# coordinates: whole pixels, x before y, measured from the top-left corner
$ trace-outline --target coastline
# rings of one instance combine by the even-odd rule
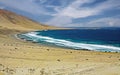
[[[70,28],[60,28],[52,26],[41,24],[26,17],[22,16],[21,15],[7,10],[1,9],[0,10],[0,75],[120,75],[120,53],[116,52],[100,52],[92,51],[76,50],[50,46],[39,44],[35,44],[31,42],[26,41],[16,38],[15,35],[18,34],[34,31],[39,30],[56,30],[61,29],[59,30],[68,29],[72,29]],[[97,29],[99,28],[95,28],[93,29]]]
[[[14,36],[13,35],[22,33],[20,32],[11,31],[12,32],[8,35],[6,35],[9,31],[10,30],[4,30],[7,32],[4,34],[0,34],[0,56],[0,74],[3,75],[9,74],[14,75],[27,75],[25,74],[37,75],[41,74],[48,75],[68,75],[66,74],[73,75],[82,75],[80,74],[87,75],[110,75],[120,74],[120,70],[119,72],[120,66],[120,53],[116,53],[102,52],[89,51],[77,50],[60,48],[56,47],[52,47],[41,45],[35,44],[31,42],[19,40]],[[7,70],[9,71],[6,71]]]
[[[88,43],[90,42],[86,43],[79,41],[80,42],[75,42],[80,39],[75,40],[75,41],[70,38],[71,40],[73,41],[67,40],[66,39],[69,39],[69,38],[70,37],[65,37],[66,38],[65,40],[64,38],[61,39],[61,37],[59,38],[55,36],[61,36],[64,37],[64,36],[64,35],[58,33],[64,32],[68,32],[72,30],[66,30],[68,31],[64,30],[57,30],[58,34],[59,35],[56,35],[56,30],[41,30],[42,31],[36,30],[38,31],[33,31],[21,34],[18,34],[17,37],[18,38],[22,40],[23,40],[39,44],[43,44],[47,46],[58,47],[67,49],[80,50],[96,51],[105,52],[120,52],[120,49],[118,45],[118,47],[113,44],[105,43],[104,41],[104,44],[102,40],[102,43],[100,40],[98,43],[98,40],[96,41],[93,40],[93,43]],[[68,35],[72,35],[72,33],[70,34],[65,34]],[[42,34],[45,32],[45,35]],[[75,28],[74,31],[76,31]],[[79,38],[82,39],[84,38]],[[50,32],[52,31],[52,33]],[[47,34],[48,32],[49,34]],[[48,35],[50,34],[50,36]],[[92,41],[91,39],[90,41]],[[73,36],[74,38],[74,35]]]

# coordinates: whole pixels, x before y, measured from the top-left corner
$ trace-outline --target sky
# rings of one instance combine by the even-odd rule
[[[44,24],[61,27],[120,27],[120,0],[0,0],[0,9],[4,9],[9,10],[14,12],[32,19],[41,23]]]

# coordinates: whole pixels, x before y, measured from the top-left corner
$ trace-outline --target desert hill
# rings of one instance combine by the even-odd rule
[[[27,17],[22,16],[10,11],[6,10],[0,9],[0,28],[4,28],[16,30],[26,30],[24,31],[29,30],[33,30],[46,29],[50,29],[55,28],[55,27],[44,25],[41,24],[32,20],[27,18]]]

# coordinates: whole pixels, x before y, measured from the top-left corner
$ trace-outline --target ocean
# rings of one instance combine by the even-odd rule
[[[76,29],[60,30],[51,30],[37,31],[21,34],[18,35],[19,38],[38,43],[46,45],[55,46],[66,48],[69,48],[77,50],[82,50],[80,49],[87,50],[97,51],[108,52],[120,52],[120,28],[105,28],[97,29],[93,28],[95,29]]]

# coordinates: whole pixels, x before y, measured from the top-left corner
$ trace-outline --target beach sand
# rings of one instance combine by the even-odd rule
[[[21,21],[17,20],[16,22],[17,22],[20,24],[14,24],[7,20],[6,21],[6,17],[2,16],[0,21],[0,75],[120,75],[120,53],[114,52],[116,53],[104,52],[99,52],[89,51],[79,50],[65,49],[56,47],[52,47],[41,45],[39,44],[26,41],[16,38],[16,36],[14,35],[19,34],[25,32],[33,31],[35,30],[39,30],[54,29],[54,27],[45,27],[43,26],[39,28],[34,26],[28,27],[25,26],[29,26],[27,25],[32,24],[31,21],[29,22],[18,16],[17,18],[20,18]],[[28,23],[21,23],[22,22],[23,22],[25,21]],[[2,10],[2,14],[4,13]],[[23,24],[22,25],[22,26],[19,25]]]
[[[15,34],[19,34],[24,31],[7,29],[5,28],[0,28],[0,75],[120,75],[120,53],[99,52],[90,51],[76,50],[66,49],[55,47],[51,47],[38,44],[30,42],[24,41],[15,37]]]

